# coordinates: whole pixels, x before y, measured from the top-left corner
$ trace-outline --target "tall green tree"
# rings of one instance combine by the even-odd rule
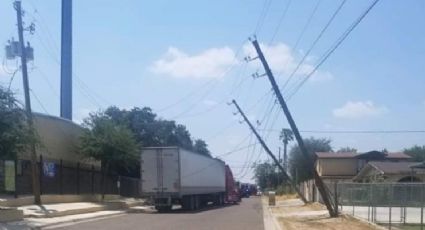
[[[184,125],[178,124],[175,121],[162,119],[157,116],[149,107],[140,108],[136,107],[130,110],[120,109],[116,107],[109,107],[105,112],[106,115],[119,124],[121,124],[129,128],[134,134],[137,141],[142,143],[143,146],[178,146],[190,150],[194,150],[195,146],[199,152],[199,153],[208,155],[209,151],[205,142],[203,141],[197,144],[193,141],[190,133]],[[206,145],[201,145],[202,143]]]
[[[208,146],[205,141],[201,140],[202,139],[198,139],[194,141],[196,142],[195,143],[193,147],[193,151],[206,156],[211,156],[211,155],[208,149]]]
[[[357,149],[356,148],[348,147],[343,147],[339,149],[338,148],[337,153],[350,153],[352,152],[357,153]]]
[[[266,162],[257,163],[253,165],[254,173],[254,178],[256,182],[256,183],[260,188],[260,189],[264,191],[266,189],[274,189],[278,186],[279,180],[279,173],[278,169],[274,163],[266,161]]]
[[[0,159],[15,159],[19,153],[24,153],[32,142],[36,142],[37,138],[33,130],[30,130],[26,122],[25,112],[22,108],[20,104],[12,93],[8,90],[0,86]]]
[[[137,142],[134,137],[133,133],[126,127],[117,123],[104,113],[93,113],[85,120],[83,125],[85,128],[84,132],[80,138],[81,139],[79,149],[80,153],[89,158],[101,161],[102,167],[104,173],[110,170],[115,171],[120,168],[128,168],[132,167],[134,162],[138,160],[139,147]]]
[[[416,145],[406,149],[405,148],[403,152],[408,155],[411,156],[413,161],[416,161],[421,162],[425,161],[425,145],[423,146]]]
[[[285,170],[286,171],[287,171],[288,165],[287,148],[289,142],[294,140],[294,135],[291,129],[283,128],[281,131],[280,135],[279,137],[282,142],[284,146],[284,151],[283,162]]]
[[[304,139],[304,143],[309,155],[309,159],[305,159],[304,155],[301,152],[298,145],[291,148],[290,153],[290,172],[293,178],[297,178],[298,181],[303,181],[308,180],[313,178],[312,169],[313,169],[313,165],[315,158],[315,152],[331,152],[332,148],[330,144],[332,140],[324,138],[318,138],[311,137],[307,139]]]

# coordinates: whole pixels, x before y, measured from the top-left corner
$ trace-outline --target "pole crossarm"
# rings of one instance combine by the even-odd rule
[[[278,160],[268,147],[246,116],[239,106],[235,100],[232,100],[232,102],[235,106],[251,130],[257,138],[264,149],[270,156],[281,171],[286,180],[291,184],[304,203],[307,203],[307,201],[296,185],[279,162]]]
[[[308,161],[311,168],[313,172],[313,176],[315,181],[315,183],[326,206],[331,217],[335,217],[339,214],[335,210],[329,198],[329,194],[322,180],[317,172],[314,167],[314,164],[310,157],[306,148],[303,140],[293,118],[285,101],[282,95],[276,82],[272,72],[266,60],[258,42],[255,38],[252,43],[258,55],[259,59],[263,65],[267,76],[271,84],[280,105],[285,115],[297,141],[299,147],[306,161]]]

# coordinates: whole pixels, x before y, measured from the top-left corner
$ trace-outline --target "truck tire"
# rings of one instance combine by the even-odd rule
[[[225,195],[221,194],[219,196],[219,204],[220,206],[224,205],[224,196]]]
[[[196,210],[200,209],[201,205],[200,197],[201,196],[197,195],[192,196],[194,197],[194,210]]]
[[[192,196],[188,195],[187,196],[183,196],[182,199],[182,209],[189,211],[192,210]]]
[[[155,208],[158,212],[162,213],[171,211],[172,210],[172,206],[171,205],[167,206],[169,205],[165,206],[156,206]]]

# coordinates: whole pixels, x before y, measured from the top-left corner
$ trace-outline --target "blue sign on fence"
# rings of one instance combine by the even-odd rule
[[[49,177],[54,177],[55,175],[55,163],[51,162],[43,162],[43,172],[44,176]]]

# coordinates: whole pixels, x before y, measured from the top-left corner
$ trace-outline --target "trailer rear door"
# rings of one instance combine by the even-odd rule
[[[168,193],[174,193],[179,192],[179,153],[177,148],[149,148],[142,150],[141,159],[141,164],[142,194],[150,194],[154,193],[160,196],[161,194]]]

